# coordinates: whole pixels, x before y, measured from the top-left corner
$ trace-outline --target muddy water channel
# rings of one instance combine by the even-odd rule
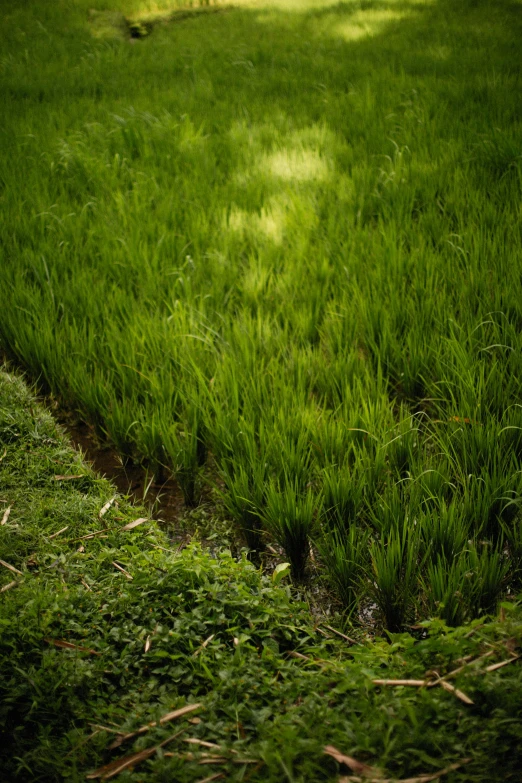
[[[116,450],[107,444],[100,443],[92,426],[80,420],[75,419],[72,415],[60,408],[56,401],[47,399],[46,403],[59,423],[65,431],[75,447],[92,466],[97,473],[113,482],[121,494],[129,496],[136,503],[146,505],[151,516],[174,527],[179,525],[180,520],[186,511],[182,494],[175,480],[168,475],[163,481],[157,481],[152,473],[142,466],[125,462]]]

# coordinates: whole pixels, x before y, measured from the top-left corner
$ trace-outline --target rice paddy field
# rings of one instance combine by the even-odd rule
[[[496,610],[499,599],[518,594],[522,580],[522,213],[522,124],[521,120],[522,4],[515,0],[271,0],[185,7],[166,0],[31,0],[4,2],[0,62],[0,253],[0,343],[7,356],[83,419],[128,462],[142,464],[158,478],[173,473],[188,508],[198,506],[205,487],[212,486],[216,513],[231,519],[255,563],[268,545],[290,563],[294,583],[325,584],[352,623],[363,622],[362,607],[379,627],[394,632],[433,616],[454,627]]]

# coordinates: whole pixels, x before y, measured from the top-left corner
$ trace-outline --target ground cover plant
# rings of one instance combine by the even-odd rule
[[[432,615],[456,624],[495,610],[500,596],[516,593],[520,585],[522,476],[520,202],[522,148],[520,118],[520,3],[508,1],[393,0],[251,4],[218,13],[176,14],[177,4],[119,0],[67,2],[7,4],[2,49],[2,233],[0,338],[6,351],[120,449],[123,459],[144,462],[159,475],[173,470],[189,507],[198,503],[204,481],[213,482],[251,549],[280,545],[297,581],[306,577],[311,552],[349,614],[372,601],[374,621],[394,632]]]
[[[80,781],[118,778],[122,782],[230,780],[283,781],[387,780],[414,776],[423,782],[441,777],[453,783],[520,780],[522,607],[516,602],[504,602],[496,619],[484,618],[453,630],[434,619],[413,632],[371,639],[360,631],[355,639],[340,635],[335,618],[311,619],[310,610],[285,579],[262,574],[246,557],[236,560],[225,549],[211,554],[195,544],[176,551],[155,523],[117,494],[109,482],[96,476],[64,439],[49,415],[12,373],[0,372],[0,631],[0,779],[7,781]],[[395,684],[395,680],[417,683],[409,688]]]

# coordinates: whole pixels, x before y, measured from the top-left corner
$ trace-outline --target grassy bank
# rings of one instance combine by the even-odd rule
[[[210,779],[293,782],[361,779],[356,762],[367,763],[366,778],[427,774],[460,764],[443,779],[454,782],[519,780],[522,669],[515,659],[522,645],[522,613],[516,604],[505,604],[500,618],[449,631],[437,620],[414,633],[392,636],[390,641],[361,637],[352,644],[338,636],[326,617],[314,626],[307,608],[289,588],[260,573],[245,559],[235,562],[225,550],[213,557],[195,545],[178,552],[169,551],[169,542],[152,520],[124,529],[144,513],[128,504],[106,481],[97,478],[65,441],[50,417],[12,374],[0,373],[0,516],[0,628],[0,779],[7,781],[78,781],[116,777],[121,781],[200,781]],[[385,678],[425,680],[434,687],[396,687],[373,682]],[[323,751],[329,744],[348,757],[343,763]],[[434,683],[447,676],[446,689]],[[155,720],[158,725],[137,731]]]
[[[520,215],[521,129],[517,96],[520,86],[520,4],[437,0],[255,5],[170,22],[157,20],[169,4],[95,3],[95,12],[106,11],[102,34],[88,2],[9,5],[2,43],[2,232],[0,340],[10,354],[116,446],[125,459],[143,462],[158,474],[174,471],[188,506],[198,504],[202,482],[213,480],[222,488],[227,509],[253,550],[275,542],[284,548],[296,579],[306,577],[311,541],[325,573],[348,612],[367,599],[377,604],[383,625],[393,631],[437,613],[453,625],[494,610],[499,596],[520,589],[522,530],[519,509],[522,487]],[[149,35],[133,44],[117,22],[117,15],[157,18]]]

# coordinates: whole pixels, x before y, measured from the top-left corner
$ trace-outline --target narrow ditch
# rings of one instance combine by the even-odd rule
[[[91,426],[82,420],[77,420],[60,406],[56,400],[46,397],[44,403],[64,430],[76,449],[81,452],[87,461],[97,473],[113,482],[120,493],[129,496],[135,502],[149,508],[150,513],[163,522],[173,526],[178,525],[186,510],[181,492],[174,478],[170,476],[158,483],[152,473],[142,466],[135,464],[125,464],[118,452],[108,444],[100,443]]]

